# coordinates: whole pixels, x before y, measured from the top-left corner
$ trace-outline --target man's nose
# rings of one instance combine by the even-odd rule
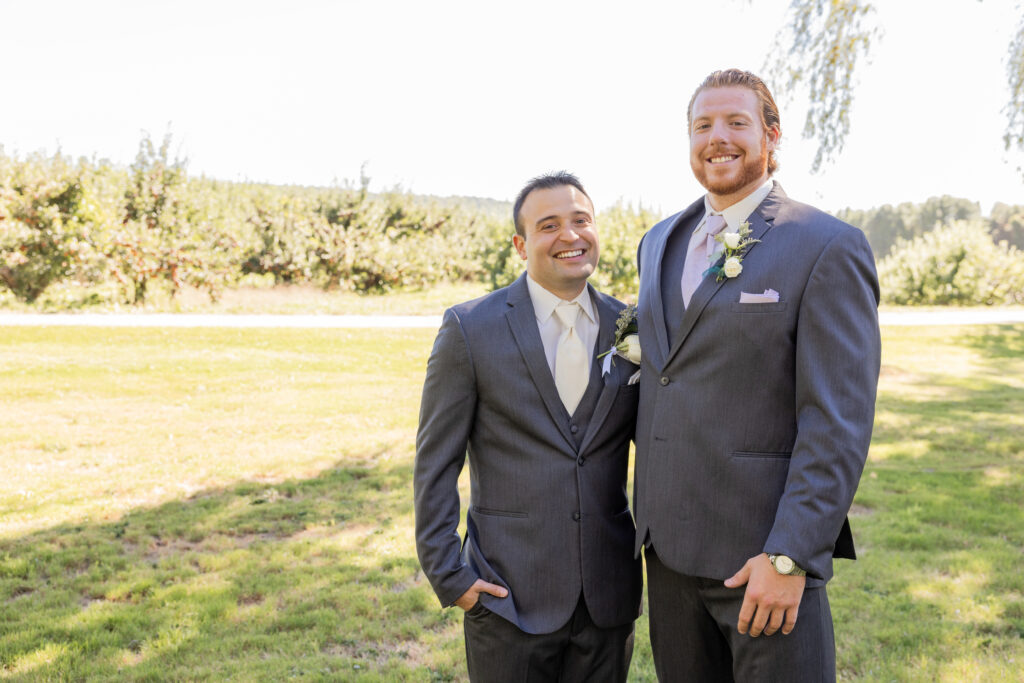
[[[578,239],[579,235],[574,226],[570,224],[563,228],[560,232],[559,236],[562,241],[570,242],[574,242]]]
[[[711,132],[709,140],[712,142],[720,142],[726,139],[728,128],[724,122],[716,122],[712,124]]]

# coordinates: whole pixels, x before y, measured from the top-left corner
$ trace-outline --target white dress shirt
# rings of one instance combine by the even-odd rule
[[[562,324],[553,311],[564,300],[546,289],[527,275],[527,286],[534,310],[548,365],[553,377],[555,376],[555,359],[558,340],[563,330]],[[576,333],[588,352],[588,372],[593,365],[593,354],[599,331],[599,319],[597,310],[593,303],[589,294],[589,288],[585,286],[582,292],[570,302],[577,302],[582,310],[576,321]]]

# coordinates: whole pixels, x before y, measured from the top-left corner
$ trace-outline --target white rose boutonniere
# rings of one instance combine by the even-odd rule
[[[733,256],[726,259],[723,264],[722,269],[726,278],[733,278],[739,275],[742,271],[743,267],[741,263],[741,259],[735,256]]]
[[[712,266],[702,275],[714,274],[718,283],[724,278],[735,278],[743,271],[742,260],[747,249],[753,244],[761,240],[748,238],[751,232],[749,222],[745,222],[740,225],[738,233],[721,233],[715,236],[715,240],[724,245],[724,260],[721,266]]]
[[[597,358],[604,358],[602,369],[602,376],[609,373],[615,356],[619,356],[635,364],[639,364],[641,359],[641,351],[638,333],[637,314],[637,305],[628,305],[620,314],[617,320],[615,334],[612,346],[606,351],[598,355]]]
[[[639,365],[641,361],[641,349],[638,334],[629,334],[623,341],[626,348],[619,353],[632,363]]]

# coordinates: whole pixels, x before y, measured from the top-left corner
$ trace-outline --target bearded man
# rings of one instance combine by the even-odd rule
[[[638,317],[642,354],[635,482],[638,554],[644,547],[647,567],[652,647],[659,680],[835,681],[834,634],[825,584],[833,575],[832,557],[855,557],[847,516],[865,461],[871,434],[880,357],[877,309],[879,293],[873,255],[862,232],[816,209],[789,199],[772,177],[781,130],[778,109],[766,85],[754,74],[733,69],[711,73],[695,92],[688,109],[691,169],[708,192],[685,210],[662,221],[645,235],[638,254],[641,276]]]

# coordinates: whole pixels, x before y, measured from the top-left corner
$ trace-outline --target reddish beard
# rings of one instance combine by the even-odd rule
[[[767,173],[768,157],[766,146],[762,140],[759,156],[755,158],[747,158],[744,162],[740,173],[736,176],[709,181],[704,161],[696,165],[691,164],[695,177],[702,186],[714,195],[725,196],[736,193],[764,177]]]

